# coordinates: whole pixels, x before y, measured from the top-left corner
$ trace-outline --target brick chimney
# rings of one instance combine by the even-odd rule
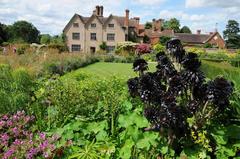
[[[155,27],[156,25],[156,20],[154,19],[152,19],[152,30],[153,32],[157,29]]]
[[[162,27],[162,21],[164,20],[160,19],[157,19],[159,20],[155,21],[155,30],[157,31],[161,31]]]
[[[125,11],[125,17],[124,26],[127,27],[129,26],[129,12],[130,12],[127,8]]]
[[[95,14],[96,16],[100,16],[100,6],[97,5],[95,10]]]
[[[99,16],[103,17],[103,8],[104,10],[103,6],[100,6],[99,9],[100,9],[99,14],[100,12]]]
[[[135,22],[135,27],[137,34],[139,32],[140,18],[139,17],[135,17],[133,18]]]
[[[201,30],[197,30],[197,34],[200,35],[201,34]]]

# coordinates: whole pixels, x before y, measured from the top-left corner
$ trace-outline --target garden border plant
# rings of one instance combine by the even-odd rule
[[[201,63],[196,53],[188,53],[184,50],[180,40],[176,39],[173,39],[166,43],[167,53],[163,52],[159,52],[156,57],[158,63],[156,72],[147,72],[148,68],[147,62],[139,56],[133,64],[133,70],[139,73],[139,77],[132,78],[128,80],[128,84],[129,92],[132,97],[139,97],[144,104],[144,115],[151,124],[151,127],[145,128],[145,131],[155,131],[160,132],[161,136],[168,138],[168,145],[173,148],[178,156],[188,147],[192,147],[192,149],[197,146],[201,153],[199,157],[208,155],[212,157],[234,157],[239,150],[237,147],[231,147],[231,153],[227,154],[223,153],[220,147],[218,138],[219,136],[213,133],[221,125],[228,127],[240,128],[231,121],[232,117],[229,98],[233,92],[233,83],[221,77],[211,80],[206,79],[203,73],[200,69]],[[232,136],[230,140],[234,141],[237,136]]]

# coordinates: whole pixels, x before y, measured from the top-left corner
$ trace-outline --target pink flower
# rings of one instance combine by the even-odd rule
[[[45,133],[40,133],[39,135],[42,140],[45,140],[46,137]]]

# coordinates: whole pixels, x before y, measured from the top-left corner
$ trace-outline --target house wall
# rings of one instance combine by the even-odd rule
[[[66,29],[64,33],[66,36],[67,42],[66,40],[70,53],[72,49],[71,47],[73,44],[80,45],[81,45],[81,52],[85,52],[84,47],[85,49],[85,29],[84,24],[81,20],[80,18],[76,17],[75,17],[72,22],[72,25],[71,23],[67,29]],[[78,40],[73,40],[72,37],[72,33],[80,33],[80,39]],[[79,23],[79,27],[78,28],[74,27],[73,28],[73,23]]]
[[[96,51],[100,49],[99,46],[102,44],[103,40],[103,28],[101,22],[96,18],[94,18],[91,22],[90,21],[88,25],[87,23],[86,30],[86,52],[90,53],[90,47],[95,47],[96,49]],[[96,35],[97,39],[95,40],[91,40],[91,33],[96,33]],[[91,28],[91,24],[94,23],[96,24],[96,28]]]
[[[225,42],[219,33],[216,34],[216,35],[211,38],[208,42],[209,43],[213,45],[216,45],[220,48],[225,48]]]
[[[103,41],[106,42],[107,46],[115,46],[118,44],[116,43],[123,42],[125,41],[125,33],[124,31],[119,24],[115,19],[111,18],[105,26],[103,30]],[[115,34],[115,40],[113,41],[108,41],[107,38],[107,34],[108,34],[111,33]],[[108,24],[114,24],[114,28],[110,28],[109,29]]]

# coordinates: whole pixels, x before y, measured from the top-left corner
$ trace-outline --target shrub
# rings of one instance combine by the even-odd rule
[[[101,50],[106,50],[107,49],[107,45],[106,42],[101,42],[103,43],[99,46]]]
[[[154,51],[158,52],[156,53],[161,52],[165,50],[165,47],[159,43],[157,45],[156,43],[153,47]]]
[[[145,53],[150,53],[151,51],[150,45],[148,44],[140,44],[136,46],[136,51],[138,55],[147,54]]]
[[[49,114],[48,120],[39,127],[47,127],[45,126],[54,127],[58,127],[69,121],[77,116],[82,117],[89,119],[103,119],[107,112],[112,111],[116,111],[120,109],[119,105],[126,96],[126,92],[122,82],[118,79],[114,78],[108,81],[103,79],[95,80],[88,75],[87,79],[85,77],[69,79],[64,79],[62,80],[58,78],[55,80],[49,80],[36,92],[37,100],[38,98],[36,105],[32,106],[32,111],[36,114],[43,113],[36,116],[38,120],[45,121],[44,114],[50,113]],[[39,108],[45,108],[40,111],[39,113]],[[50,123],[47,126],[45,123]],[[85,78],[86,80],[80,80]],[[81,81],[75,81],[79,80]]]

